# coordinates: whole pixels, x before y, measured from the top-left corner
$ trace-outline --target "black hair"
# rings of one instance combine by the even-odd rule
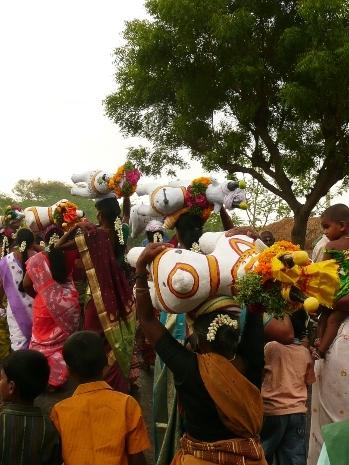
[[[44,241],[48,249],[47,253],[50,265],[50,269],[53,279],[57,282],[61,284],[67,283],[68,275],[68,270],[65,258],[64,252],[61,248],[56,248],[54,243],[49,244],[51,238],[55,233],[58,237],[62,237],[63,233],[63,230],[57,226],[51,226],[46,230],[44,237]]]
[[[210,343],[213,352],[217,353],[229,359],[233,358],[236,353],[240,335],[239,327],[236,329],[230,326],[226,325],[219,327],[216,333],[214,341],[211,342],[207,340],[208,329],[211,324],[218,315],[227,315],[232,319],[238,321],[234,316],[224,311],[217,311],[200,316],[194,321],[194,329],[196,336],[197,334],[199,344],[206,343]]]
[[[334,204],[326,209],[322,214],[321,217],[323,219],[327,219],[336,223],[344,222],[345,224],[349,224],[349,209],[347,205],[343,204]]]
[[[33,350],[19,350],[11,353],[2,363],[2,367],[9,381],[13,381],[15,384],[16,390],[22,400],[31,402],[38,396],[46,390],[49,378],[50,370],[48,362],[45,356],[40,352]]]
[[[95,207],[101,215],[103,219],[109,227],[112,233],[110,237],[115,256],[117,258],[124,256],[126,248],[126,244],[120,244],[118,236],[115,230],[114,223],[117,217],[121,217],[121,211],[118,200],[114,197],[111,197],[100,200],[95,203]]]
[[[293,313],[290,317],[291,322],[293,327],[295,339],[296,338],[300,340],[304,338],[307,334],[307,323],[309,319],[307,312],[303,309],[302,309]]]
[[[78,376],[81,381],[94,381],[100,379],[104,368],[107,364],[107,358],[105,352],[102,338],[95,332],[91,331],[79,331],[70,336],[65,343],[63,349],[63,356],[66,363],[71,372]]]
[[[24,241],[25,243],[25,247],[23,251],[19,250],[21,254],[22,267],[23,271],[23,277],[26,271],[26,262],[28,259],[28,249],[33,245],[34,241],[34,235],[32,231],[30,229],[26,228],[21,228],[17,231],[14,245],[20,248]]]
[[[149,243],[153,243],[154,241],[154,237],[155,233],[159,234],[163,239],[164,235],[163,231],[148,231],[146,232],[146,236],[147,238]]]
[[[191,249],[194,243],[198,243],[200,238],[203,233],[203,220],[198,215],[194,215],[190,213],[183,213],[177,221],[175,225],[177,232],[178,238],[181,243],[187,250]]]

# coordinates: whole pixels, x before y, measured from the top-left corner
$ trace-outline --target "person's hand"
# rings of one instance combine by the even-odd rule
[[[136,264],[136,269],[139,268],[144,268],[154,260],[157,255],[158,255],[166,249],[170,248],[174,248],[172,244],[164,243],[152,243],[147,245],[139,257]]]
[[[245,235],[255,240],[259,237],[257,232],[252,229],[253,228],[245,227],[237,227],[226,231],[225,236],[227,237],[231,237],[237,235]]]

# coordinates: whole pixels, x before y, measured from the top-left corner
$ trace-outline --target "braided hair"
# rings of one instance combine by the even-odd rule
[[[62,237],[63,233],[62,229],[55,225],[48,228],[44,236],[44,241],[46,245],[46,250],[48,257],[50,266],[50,270],[53,278],[57,283],[63,284],[67,282],[68,276],[68,270],[63,249],[55,248],[55,239]]]
[[[110,229],[110,236],[111,242],[115,257],[121,264],[124,260],[119,259],[124,256],[126,249],[126,245],[120,243],[119,237],[116,231],[114,226],[115,222],[121,215],[121,210],[118,202],[115,197],[111,197],[100,200],[96,202],[95,206],[97,210],[100,214],[103,220]]]
[[[20,228],[16,234],[14,245],[18,250],[21,255],[21,261],[23,272],[23,276],[26,271],[26,262],[28,259],[28,250],[34,243],[35,238],[33,233],[30,229],[26,228]]]
[[[185,213],[176,221],[175,227],[177,232],[177,236],[180,242],[187,250],[191,249],[194,243],[198,243],[200,238],[203,233],[203,220],[198,215],[194,215],[190,213]]]

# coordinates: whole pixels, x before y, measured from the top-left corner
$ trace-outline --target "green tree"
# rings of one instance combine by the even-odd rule
[[[294,214],[293,240],[303,245],[307,221],[313,209],[332,186],[348,174],[349,78],[349,6],[347,0],[177,0],[147,0],[145,4],[150,19],[127,22],[124,34],[125,44],[115,51],[117,91],[105,99],[107,115],[117,123],[126,135],[144,137],[152,142],[152,149],[134,148],[130,155],[152,174],[158,174],[161,167],[173,171],[182,160],[181,149],[188,148],[192,157],[198,159],[206,170],[221,169],[230,175],[238,172],[250,175],[273,194],[284,200]]]

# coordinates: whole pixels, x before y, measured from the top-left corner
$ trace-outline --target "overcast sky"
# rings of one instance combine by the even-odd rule
[[[114,124],[105,116],[102,101],[106,95],[115,89],[114,81],[113,50],[122,41],[121,34],[126,20],[145,17],[144,0],[12,0],[1,2],[0,25],[0,52],[1,62],[0,85],[0,112],[1,134],[0,138],[1,170],[1,180],[0,191],[9,192],[18,179],[41,177],[45,179],[56,179],[69,182],[72,173],[97,168],[113,171],[124,161],[126,150],[134,141],[124,139]]]
[[[139,141],[123,138],[118,129],[104,114],[102,100],[115,89],[114,78],[113,49],[122,43],[122,31],[126,20],[145,17],[144,0],[12,0],[1,2],[0,17],[0,122],[1,126],[0,137],[1,180],[0,191],[9,193],[17,180],[34,178],[53,179],[69,182],[71,174],[92,169],[104,169],[112,172],[123,162],[129,145],[138,145]],[[182,178],[190,179],[193,171],[182,174]],[[199,172],[201,168],[194,164],[195,172]]]

